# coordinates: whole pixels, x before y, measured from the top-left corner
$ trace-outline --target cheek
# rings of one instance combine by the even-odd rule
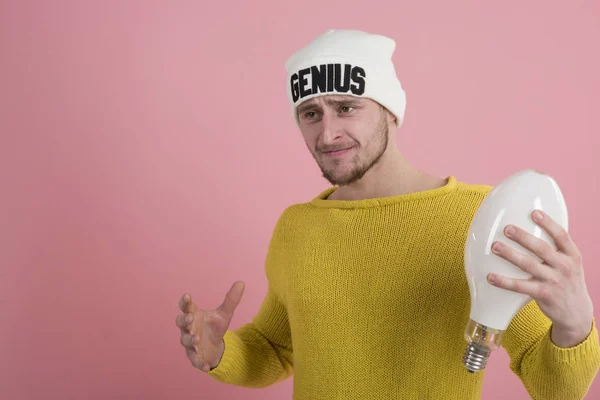
[[[343,135],[346,142],[355,142],[362,145],[367,144],[369,137],[373,131],[373,126],[367,121],[362,119],[356,118],[348,118],[341,127],[341,131],[344,132]]]
[[[349,129],[348,134],[352,140],[353,140],[357,143],[362,147],[371,147],[376,144],[376,142],[380,141],[379,136],[380,135],[379,131],[380,129],[378,125],[370,121],[368,122],[365,121],[358,124]]]

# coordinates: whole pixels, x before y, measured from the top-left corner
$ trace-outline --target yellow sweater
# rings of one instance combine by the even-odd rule
[[[463,263],[464,242],[473,216],[491,187],[458,182],[452,175],[444,187],[407,195],[352,201],[326,200],[335,188],[327,189],[312,201],[287,208],[276,225],[266,259],[268,291],[259,312],[251,322],[225,335],[225,352],[219,365],[208,374],[222,382],[247,387],[265,387],[294,375],[293,398],[297,400],[405,399],[467,400],[480,398],[484,372],[470,374],[463,365],[462,358],[466,344],[463,333],[469,318],[470,298]],[[552,343],[549,335],[551,322],[532,301],[511,322],[502,344],[511,358],[510,368],[521,380],[533,399],[577,400],[584,397],[600,366],[600,350],[595,322],[592,332],[584,342],[574,348],[560,349]]]

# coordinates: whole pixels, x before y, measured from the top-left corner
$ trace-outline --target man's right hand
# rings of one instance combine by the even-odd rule
[[[187,356],[193,366],[206,372],[218,365],[222,357],[224,350],[223,338],[230,324],[234,312],[240,301],[244,291],[244,282],[237,281],[230,289],[221,305],[214,310],[204,310],[199,308],[192,301],[191,295],[187,293],[182,296],[179,306],[183,314],[177,315],[176,324],[181,329],[181,344],[185,348]]]

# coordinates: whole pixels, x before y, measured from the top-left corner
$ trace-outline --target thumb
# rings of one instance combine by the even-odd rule
[[[245,285],[243,281],[236,281],[232,286],[228,292],[222,304],[218,307],[218,311],[219,311],[231,317],[242,297],[244,291]]]

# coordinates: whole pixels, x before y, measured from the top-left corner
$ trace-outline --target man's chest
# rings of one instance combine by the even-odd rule
[[[464,272],[463,255],[464,247],[459,244],[455,247],[431,235],[419,234],[406,238],[392,234],[375,236],[346,234],[343,238],[331,237],[327,242],[299,242],[287,253],[285,265],[281,276],[284,290],[283,297],[290,314],[307,314],[320,315],[323,311],[341,316],[354,312],[388,312],[390,308],[396,308],[407,314],[423,312],[427,310],[444,310],[453,311],[468,306],[468,288]]]

